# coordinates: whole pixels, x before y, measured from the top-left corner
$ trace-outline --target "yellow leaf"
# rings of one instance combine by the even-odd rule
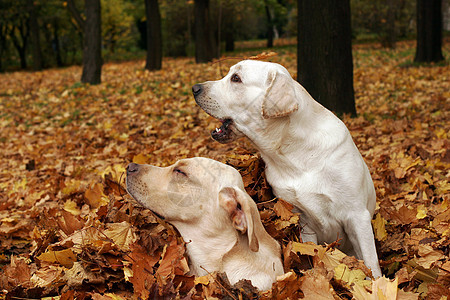
[[[67,200],[64,205],[64,210],[68,212],[72,213],[72,214],[77,216],[81,214],[81,211],[77,206],[76,202],[75,202],[71,200]]]
[[[417,211],[416,218],[418,219],[422,219],[426,217],[427,215],[427,208],[422,204],[417,207]]]
[[[109,121],[106,121],[102,124],[101,125],[103,128],[104,129],[108,130],[112,128],[113,124],[108,120]]]
[[[204,275],[206,276],[196,277],[195,276],[194,283],[195,285],[198,284],[206,285],[209,284],[209,279],[210,275]]]
[[[43,253],[37,257],[39,260],[48,262],[53,263],[58,263],[62,265],[67,268],[72,268],[73,264],[77,259],[77,258],[71,249],[64,249],[66,250],[56,251],[47,251]]]
[[[358,285],[364,286],[371,283],[369,282],[371,281],[365,280],[366,276],[364,272],[362,270],[358,269],[351,270],[348,266],[342,263],[335,267],[334,272],[335,270],[335,274],[334,276],[337,280],[341,280],[348,283],[350,285],[353,283],[360,284]]]
[[[374,296],[366,290],[363,286],[356,284],[352,286],[352,292],[354,299],[359,300],[375,300]]]
[[[133,163],[140,164],[144,164],[148,163],[149,159],[148,155],[146,155],[141,153],[139,154],[134,156],[132,160]]]
[[[105,293],[105,296],[107,296],[111,298],[113,299],[111,300],[122,300],[126,299],[118,295],[111,293]]]
[[[436,136],[440,139],[447,139],[447,133],[445,129],[443,128],[439,128],[435,130],[435,132]]]
[[[292,245],[292,251],[294,252],[298,252],[303,255],[307,255],[312,256],[319,255],[320,258],[322,258],[325,252],[325,248],[322,246],[317,245],[312,243],[303,243],[293,242]]]
[[[322,260],[327,268],[332,269],[333,269],[341,263],[343,258],[344,258],[348,255],[345,254],[341,251],[337,249],[334,249],[327,251],[322,259]]]
[[[8,194],[9,195],[10,195],[16,192],[21,189],[25,190],[27,182],[27,178],[25,176],[22,180],[18,181],[15,182],[14,185],[13,189],[10,190]]]
[[[107,174],[111,173],[112,177],[112,179],[116,181],[116,182],[120,182],[121,178],[126,171],[125,167],[123,165],[119,164],[116,164],[112,166],[109,166],[102,171],[98,173],[104,178]]]
[[[62,190],[61,192],[66,195],[69,195],[79,190],[80,190],[81,184],[81,183],[79,180],[71,179]]]
[[[125,133],[123,133],[117,138],[121,141],[126,141],[129,137],[129,135]]]
[[[133,273],[132,269],[128,267],[124,267],[123,269],[124,273],[124,277],[126,281],[131,281],[129,280],[132,276],[133,278]]]
[[[386,229],[385,228],[385,224],[388,222],[381,216],[382,215],[378,213],[376,216],[375,220],[372,220],[373,229],[374,229],[376,239],[380,241],[386,239],[387,235]]]
[[[392,281],[391,281],[383,276],[372,282],[372,292],[374,296],[375,299],[384,300],[386,300],[397,299],[398,283],[398,278],[396,278]]]

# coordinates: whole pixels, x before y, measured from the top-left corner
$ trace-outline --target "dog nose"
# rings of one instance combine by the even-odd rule
[[[201,93],[202,89],[202,88],[200,84],[196,84],[192,87],[192,91],[194,95],[195,96]]]
[[[127,173],[127,175],[131,175],[137,173],[139,171],[140,165],[135,163],[130,163],[127,167],[126,169]]]

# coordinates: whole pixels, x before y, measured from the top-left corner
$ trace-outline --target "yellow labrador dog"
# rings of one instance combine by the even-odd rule
[[[177,228],[186,243],[187,252],[190,259],[190,270],[193,275],[202,276],[214,271],[225,272],[232,285],[242,279],[249,279],[254,286],[261,290],[270,289],[277,276],[284,274],[281,259],[280,246],[264,229],[255,203],[246,192],[239,172],[232,167],[210,159],[197,157],[189,159],[183,159],[168,167],[162,168],[149,165],[142,165],[131,163],[127,168],[127,176],[126,183],[128,193],[143,206],[155,212]]]
[[[283,66],[273,63],[250,60],[245,60],[231,67],[229,72],[223,79],[194,85],[192,89],[197,104],[209,114],[222,122],[222,126],[212,132],[212,138],[224,144],[242,136],[249,138],[260,151],[266,165],[266,176],[274,191],[275,195],[291,203],[301,211],[302,240],[317,243],[330,243],[340,238],[342,251],[364,260],[365,264],[371,268],[374,277],[381,276],[371,223],[376,203],[376,196],[370,173],[347,128],[336,116],[314,100],[302,86],[294,80]]]

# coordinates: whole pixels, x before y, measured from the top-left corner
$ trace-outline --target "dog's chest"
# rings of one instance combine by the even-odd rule
[[[311,228],[317,233],[319,240],[328,241],[327,232],[333,231],[332,242],[335,238],[335,232],[340,230],[341,226],[339,220],[341,216],[341,212],[329,196],[322,191],[320,183],[314,174],[305,173],[295,178],[286,178],[286,174],[279,176],[276,171],[271,172],[269,167],[266,171],[266,176],[269,183],[272,187],[274,194],[278,197],[294,205],[301,213],[302,222],[309,223]]]

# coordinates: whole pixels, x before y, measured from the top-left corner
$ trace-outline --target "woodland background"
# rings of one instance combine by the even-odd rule
[[[20,26],[9,32],[2,47],[0,85],[0,299],[201,299],[206,298],[323,299],[447,299],[450,295],[450,260],[449,154],[450,40],[444,36],[442,50],[445,61],[431,64],[414,64],[414,3],[399,0],[395,28],[395,44],[386,43],[387,1],[352,1],[353,71],[357,117],[342,116],[370,169],[377,193],[377,208],[373,221],[380,262],[385,279],[365,280],[371,273],[361,262],[334,249],[335,245],[318,246],[299,243],[298,215],[291,212],[289,204],[273,196],[264,176],[264,165],[257,152],[245,138],[224,146],[214,141],[208,135],[218,124],[197,106],[191,94],[191,86],[196,83],[220,78],[227,73],[229,67],[241,59],[252,57],[280,63],[297,79],[295,2],[235,2],[241,15],[234,51],[225,52],[226,40],[222,44],[222,57],[229,59],[199,65],[192,56],[194,43],[188,32],[192,21],[180,22],[192,14],[192,3],[181,1],[161,1],[165,58],[160,71],[145,71],[145,51],[139,49],[139,22],[144,19],[143,2],[114,0],[102,2],[102,55],[104,60],[101,84],[92,85],[80,83],[82,38],[68,12],[67,3],[55,1],[38,2],[43,48],[44,70],[31,72],[27,68],[33,57],[30,47],[25,52],[25,67],[10,35],[20,36]],[[230,287],[222,273],[197,278],[189,276],[184,243],[174,228],[134,203],[124,189],[125,166],[130,162],[167,166],[179,159],[193,156],[210,157],[236,167],[242,174],[247,191],[256,200],[265,228],[282,245],[285,274],[268,292],[258,292],[246,281]],[[281,22],[275,26],[281,38],[274,38],[272,48],[267,48],[267,19],[265,5],[273,5],[270,10]],[[15,17],[2,11],[0,29],[5,24],[29,24],[25,10],[11,2]],[[111,35],[106,28],[123,28]],[[55,46],[61,47],[59,59]]]

